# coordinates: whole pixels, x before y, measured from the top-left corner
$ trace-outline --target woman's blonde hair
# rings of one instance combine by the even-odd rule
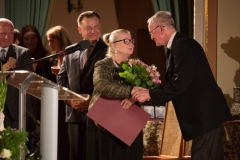
[[[114,50],[111,46],[112,42],[113,44],[114,42],[119,40],[119,35],[125,33],[131,35],[130,31],[129,31],[125,29],[118,29],[116,30],[115,30],[110,33],[104,34],[103,37],[103,41],[109,46],[108,49],[106,56],[111,57],[115,54]]]

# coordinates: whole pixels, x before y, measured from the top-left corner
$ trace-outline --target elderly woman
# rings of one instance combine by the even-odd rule
[[[123,61],[128,59],[132,55],[134,48],[134,39],[132,39],[130,32],[124,29],[119,29],[104,35],[103,38],[104,41],[109,47],[107,54],[107,57],[102,60],[98,61],[95,65],[93,83],[94,81],[94,90],[91,101],[89,106],[89,110],[100,96],[112,98],[121,99],[123,108],[127,109],[135,102],[131,97],[131,92],[137,88],[132,86],[120,83],[120,78],[118,75],[119,69],[118,71],[119,66]],[[96,160],[142,160],[143,150],[143,140],[142,133],[141,131],[130,147],[127,145],[112,134],[103,128],[95,124],[92,119],[89,118],[87,127],[87,145],[86,143],[87,160],[93,159]]]

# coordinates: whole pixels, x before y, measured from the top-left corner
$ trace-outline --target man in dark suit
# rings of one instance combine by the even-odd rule
[[[90,40],[91,46],[85,51],[77,51],[64,57],[63,62],[57,77],[58,84],[68,88],[73,91],[80,94],[87,94],[92,95],[93,89],[93,76],[94,66],[97,61],[104,58],[108,48],[101,38],[100,17],[96,12],[92,11],[87,11],[80,14],[77,21],[78,23],[78,31],[82,36],[84,40]],[[70,146],[70,160],[80,160],[85,159],[85,150],[84,152],[85,144],[85,137],[86,119],[86,115],[90,100],[85,102],[73,100],[67,101],[66,110],[66,122],[68,123],[68,127]]]
[[[30,52],[25,48],[12,44],[13,43],[14,35],[14,27],[13,23],[9,20],[4,18],[0,18],[0,51],[1,63],[4,71],[12,69],[28,63],[31,61]],[[13,128],[18,128],[19,116],[19,90],[16,88],[9,85],[7,87],[7,91],[5,107],[4,112],[5,116],[4,123],[5,127],[9,126]],[[26,102],[27,111],[28,111],[33,114],[33,110],[29,99],[29,95],[27,95]],[[22,70],[26,70],[33,71],[33,69],[32,65],[29,65],[24,67],[20,68]]]
[[[148,27],[151,39],[155,41],[157,47],[163,45],[167,47],[167,62],[166,85],[150,90],[143,89],[134,93],[132,96],[141,102],[151,99],[156,105],[161,105],[169,101],[172,101],[174,106],[183,137],[186,141],[193,140],[191,152],[191,156],[193,160],[223,160],[222,128],[222,123],[231,119],[230,111],[223,94],[221,90],[218,86],[214,78],[204,51],[198,42],[177,32],[176,31],[174,21],[169,12],[160,11],[158,12],[148,20]]]

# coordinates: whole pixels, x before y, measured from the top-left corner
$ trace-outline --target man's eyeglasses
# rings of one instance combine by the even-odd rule
[[[133,39],[123,39],[121,40],[115,41],[112,43],[116,43],[122,41],[127,45],[131,42],[133,45],[135,42],[135,40]]]
[[[153,30],[149,32],[150,36],[154,35],[153,34],[153,31],[157,29],[159,27],[164,27],[166,26],[161,26],[157,25],[154,29],[151,29]]]

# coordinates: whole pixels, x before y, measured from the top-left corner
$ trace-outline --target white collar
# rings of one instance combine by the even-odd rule
[[[4,48],[0,47],[0,52],[3,48],[6,52],[4,53],[7,53],[9,48],[10,47],[6,47]]]
[[[174,32],[170,38],[168,42],[167,47],[169,49],[171,49],[172,43],[175,36],[177,32]]]

